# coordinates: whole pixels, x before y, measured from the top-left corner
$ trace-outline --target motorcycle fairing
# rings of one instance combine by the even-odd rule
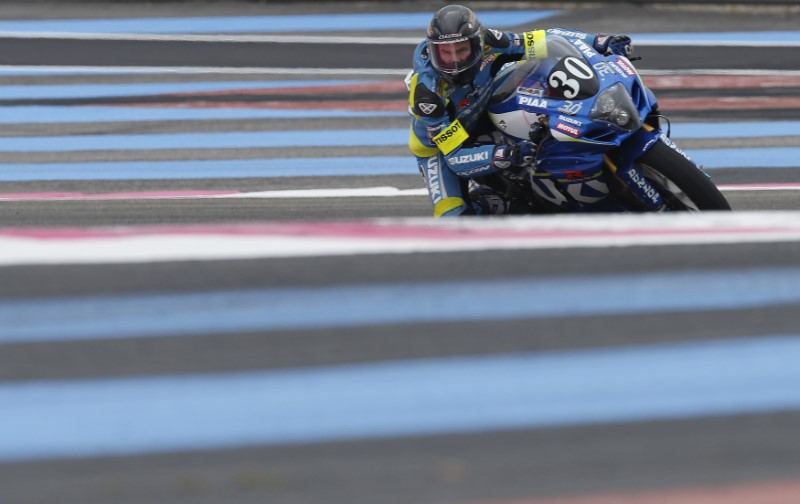
[[[654,188],[649,185],[636,168],[635,161],[658,141],[659,130],[645,131],[638,126],[656,105],[654,96],[644,85],[632,64],[622,55],[605,56],[598,53],[580,37],[561,34],[548,34],[547,57],[506,66],[497,76],[499,83],[489,102],[489,114],[497,129],[512,141],[527,140],[533,124],[539,123],[547,127],[551,135],[539,145],[536,168],[531,178],[535,193],[558,207],[568,206],[577,211],[592,211],[615,204],[605,196],[609,194],[605,157],[608,152],[625,152],[624,157],[615,159],[613,165],[617,170],[617,178],[651,208],[657,208],[663,203]],[[624,86],[626,110],[639,116],[624,127],[591,115],[600,96],[615,86]],[[616,149],[625,143],[625,149]]]

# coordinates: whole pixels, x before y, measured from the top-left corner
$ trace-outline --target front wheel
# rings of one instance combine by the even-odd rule
[[[672,211],[731,210],[730,204],[706,174],[690,161],[674,149],[659,140],[650,150],[637,161],[638,168],[645,177],[653,183],[662,196],[667,207]]]

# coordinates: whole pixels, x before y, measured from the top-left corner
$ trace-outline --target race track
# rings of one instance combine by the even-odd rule
[[[11,4],[0,13],[0,396],[0,503],[614,504],[787,504],[800,502],[800,40],[800,7],[663,6],[473,3],[486,26],[515,31],[554,26],[631,34],[640,57],[637,67],[672,122],[672,138],[705,168],[735,208],[730,214],[557,216],[436,221],[407,145],[407,97],[402,80],[426,21],[441,2],[264,4],[243,2],[79,4],[38,2]]]

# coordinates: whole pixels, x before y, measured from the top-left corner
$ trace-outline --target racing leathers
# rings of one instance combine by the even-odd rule
[[[412,116],[409,146],[417,161],[418,167],[424,178],[433,207],[433,217],[452,216],[464,214],[505,213],[508,208],[497,204],[487,206],[468,201],[467,190],[469,180],[509,168],[512,163],[511,146],[490,139],[484,143],[475,141],[479,135],[486,132],[489,125],[486,109],[494,87],[493,78],[503,66],[524,59],[536,58],[537,51],[543,52],[547,33],[577,33],[572,30],[555,28],[548,30],[537,30],[518,34],[485,29],[484,36],[483,58],[477,73],[470,83],[460,86],[446,82],[433,67],[430,60],[427,41],[421,42],[415,50],[413,68],[405,80],[409,91],[409,111]],[[598,43],[605,44],[604,53],[613,37],[577,32],[585,36],[584,41],[597,48]]]

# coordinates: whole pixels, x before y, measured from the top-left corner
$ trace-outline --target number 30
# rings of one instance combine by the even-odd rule
[[[567,57],[564,61],[564,67],[569,71],[569,75],[565,72],[561,70],[556,71],[551,74],[548,83],[555,88],[566,88],[563,93],[566,98],[570,99],[576,97],[580,90],[580,83],[571,76],[581,80],[588,80],[592,78],[593,74],[592,70],[585,63],[579,59],[574,57]]]

